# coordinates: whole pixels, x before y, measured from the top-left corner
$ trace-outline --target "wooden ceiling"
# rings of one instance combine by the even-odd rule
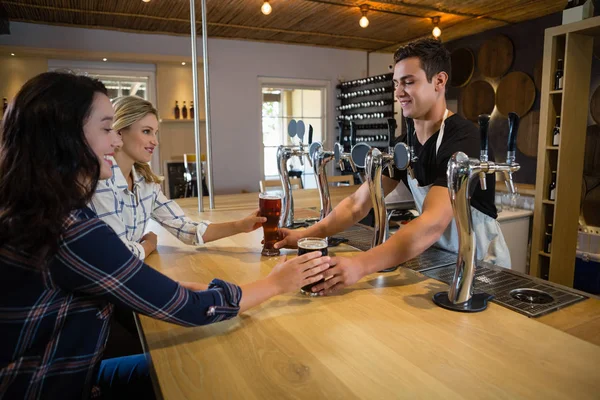
[[[382,0],[375,1],[357,0],[270,0],[273,12],[269,15],[263,15],[260,10],[263,0],[207,0],[208,20],[208,36],[214,37],[312,45],[369,51],[392,52],[400,45],[415,39],[431,35],[433,17],[440,17],[442,40],[449,41],[498,27],[544,16],[564,9],[567,0]],[[140,0],[0,0],[12,21],[87,27],[128,31],[181,35],[189,35],[189,0],[152,0],[147,3]],[[363,4],[369,4],[370,10],[367,15],[370,23],[366,30],[358,25],[361,14],[359,7]],[[200,0],[196,0],[197,21],[200,19]]]

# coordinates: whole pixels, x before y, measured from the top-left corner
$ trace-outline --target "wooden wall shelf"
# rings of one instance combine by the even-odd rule
[[[594,38],[600,36],[600,16],[569,24],[550,28],[545,31],[544,53],[542,77],[539,136],[536,181],[536,190],[530,264],[530,274],[567,286],[573,287],[576,254],[584,153],[588,112],[588,102],[591,77],[591,68]],[[564,63],[563,90],[554,90],[554,79],[558,59],[563,59]],[[556,117],[560,115],[561,131],[559,146],[552,146],[552,133]],[[552,224],[552,254],[544,252],[544,238],[549,224]],[[548,193],[553,171],[556,171],[556,201],[548,200]]]

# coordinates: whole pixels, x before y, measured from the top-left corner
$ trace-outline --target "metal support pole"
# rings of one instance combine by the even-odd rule
[[[208,46],[207,40],[208,36],[207,31],[207,15],[206,0],[201,0],[202,33],[203,43],[203,68],[204,76],[205,110],[206,139],[207,167],[207,182],[209,193],[210,210],[215,208],[214,197],[212,151],[212,143],[210,94]]]
[[[198,82],[197,60],[196,41],[196,29],[195,6],[195,0],[190,0],[190,12],[191,34],[192,65],[193,83],[193,96],[195,104],[199,105]],[[204,212],[203,201],[202,172],[201,163],[201,151],[200,132],[199,117],[197,114],[194,119],[195,151],[196,149],[196,170],[198,199],[198,212]]]

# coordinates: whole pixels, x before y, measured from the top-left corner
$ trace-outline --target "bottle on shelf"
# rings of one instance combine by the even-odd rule
[[[194,103],[192,100],[191,103],[189,110],[190,115],[190,119],[194,119],[195,113],[194,107]]]
[[[544,238],[544,252],[545,252],[549,254],[551,253],[552,235],[552,224],[548,224],[546,230]]]
[[[551,182],[549,186],[549,200],[554,201],[556,198],[556,171],[552,171],[552,177]]]
[[[563,78],[564,74],[563,65],[563,59],[558,59],[556,72],[555,75],[554,86],[554,90],[562,90],[563,88]]]
[[[3,98],[3,106],[2,115],[3,117],[8,107],[8,103],[7,98]]]
[[[174,109],[174,117],[175,119],[179,119],[180,117],[180,109],[178,103],[178,101],[177,100]]]
[[[553,134],[552,145],[555,146],[559,146],[560,140],[560,116],[556,116],[556,120],[555,125],[553,129]]]
[[[181,110],[182,117],[183,119],[187,119],[188,115],[188,110],[186,105],[186,101],[183,101],[183,106]]]

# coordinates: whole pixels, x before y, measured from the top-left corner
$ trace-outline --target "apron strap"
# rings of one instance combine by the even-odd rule
[[[436,158],[440,146],[442,142],[444,134],[445,122],[446,118],[447,119],[449,112],[448,108],[447,110],[446,108],[443,118],[440,128],[436,144]]]

